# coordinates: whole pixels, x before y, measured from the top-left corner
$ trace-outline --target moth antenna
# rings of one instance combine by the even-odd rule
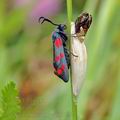
[[[54,23],[50,20],[44,17],[40,17],[38,20],[39,24],[41,22],[41,24],[45,22],[46,21],[56,26],[59,26],[59,24]],[[42,20],[43,21],[41,21],[41,20]]]

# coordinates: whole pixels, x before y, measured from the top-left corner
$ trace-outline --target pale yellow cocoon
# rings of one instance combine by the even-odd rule
[[[78,38],[75,34],[75,25],[73,21],[71,24],[71,37],[72,35],[71,44],[71,51],[74,55],[71,55],[71,62],[72,76],[72,80],[73,94],[76,96],[78,96],[80,92],[80,90],[85,79],[86,72],[87,62],[87,54],[86,47],[84,43],[84,32],[81,27],[81,32]],[[79,57],[76,57],[77,55]],[[75,54],[76,56],[74,56]]]

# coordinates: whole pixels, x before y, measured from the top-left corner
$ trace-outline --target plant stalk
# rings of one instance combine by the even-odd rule
[[[70,70],[70,75],[71,83],[70,81],[71,87],[71,95],[72,99],[71,97],[72,101],[72,116],[73,120],[77,120],[77,98],[74,94],[73,91],[72,78],[72,67]],[[71,33],[71,29],[72,15],[72,0],[67,0],[67,8],[68,22],[68,31],[70,35]],[[71,37],[69,37],[70,41],[69,39],[70,52],[71,50]],[[70,61],[71,59],[71,54],[70,56]]]

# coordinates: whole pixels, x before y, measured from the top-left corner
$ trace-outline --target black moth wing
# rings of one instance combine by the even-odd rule
[[[52,36],[53,44],[53,65],[55,69],[55,72],[53,72],[65,82],[67,82],[69,79],[68,63],[67,58],[68,60],[66,53],[66,47],[65,49],[66,43],[65,43],[67,39],[67,38],[66,36],[60,33],[55,31],[55,33],[54,31]]]

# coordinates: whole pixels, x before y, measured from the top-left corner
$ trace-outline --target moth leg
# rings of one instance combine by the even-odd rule
[[[72,52],[66,48],[67,51],[75,57],[79,57],[76,55]]]
[[[70,37],[81,37],[85,35],[80,35],[72,34],[68,34],[60,31],[60,32],[57,33],[65,34]]]

